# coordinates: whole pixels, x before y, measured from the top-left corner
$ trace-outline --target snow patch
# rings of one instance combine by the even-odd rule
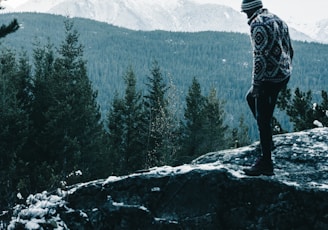
[[[65,201],[60,196],[54,195],[49,195],[46,191],[44,192],[33,195],[29,195],[26,201],[26,205],[18,205],[14,208],[15,212],[18,212],[18,216],[16,219],[12,219],[8,227],[8,230],[15,230],[17,225],[23,225],[25,229],[42,229],[39,224],[46,223],[51,223],[52,226],[58,226],[54,229],[60,230],[63,229],[67,229],[67,227],[57,214],[57,208],[64,207]]]

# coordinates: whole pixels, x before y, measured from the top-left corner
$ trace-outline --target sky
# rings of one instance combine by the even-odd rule
[[[28,1],[29,0],[7,0],[3,1],[3,0],[2,1],[0,0],[0,1],[2,4],[2,5],[6,6],[17,7],[19,5],[24,3]]]
[[[312,23],[328,17],[327,14],[328,4],[328,0],[274,0],[262,0],[264,7],[269,9],[271,12],[276,14],[285,20],[290,20],[297,21],[301,23]],[[214,3],[226,5],[231,7],[239,11],[242,0],[191,0],[200,3]],[[15,7],[19,5],[28,1],[29,0],[8,0],[1,4],[10,6]],[[165,0],[153,0],[156,1],[167,1]]]
[[[328,11],[328,0],[269,0],[262,0],[264,7],[269,9],[271,12],[276,14],[285,20],[295,19],[299,22],[302,23],[308,22],[306,23],[318,21],[322,19],[328,18],[327,9]],[[192,0],[200,3],[212,3],[223,4],[231,7],[239,11],[240,11],[241,7],[242,0]]]

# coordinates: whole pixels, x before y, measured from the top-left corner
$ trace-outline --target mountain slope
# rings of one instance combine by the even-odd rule
[[[316,39],[321,42],[326,43],[327,43],[328,35],[328,19],[324,19],[326,20],[322,20],[317,23],[317,30],[315,34]]]
[[[183,31],[191,32],[202,31],[224,31],[246,33],[248,32],[247,18],[244,15],[230,7],[217,4],[202,4],[194,2],[191,0],[169,0],[163,1],[141,0],[113,0],[109,1],[93,0],[61,0],[57,1],[53,0],[42,1],[38,0],[30,0],[13,8],[8,8],[5,12],[39,12],[55,14],[74,17],[82,17],[104,22],[126,28],[136,30],[150,30]],[[307,34],[291,29],[292,38],[296,40],[307,41],[314,41],[317,37],[312,37]],[[323,42],[328,42],[327,38],[323,37],[319,40]]]

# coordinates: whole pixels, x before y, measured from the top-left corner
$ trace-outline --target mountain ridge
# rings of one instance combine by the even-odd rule
[[[87,18],[134,30],[145,30],[143,31],[155,30],[191,32],[210,31],[218,31],[248,33],[247,19],[244,15],[228,6],[210,3],[203,4],[197,3],[191,0],[171,0],[164,2],[159,1],[155,3],[149,0],[138,1],[137,4],[135,0],[115,0],[111,1],[87,0],[80,1],[76,0],[56,1],[50,0],[46,1],[30,0],[15,7],[9,7],[2,12],[37,12],[55,14],[67,16]],[[303,32],[295,29],[291,25],[291,35],[294,40],[313,42],[316,41],[324,43],[328,43],[326,29],[328,26],[328,22],[322,21],[316,24],[313,30],[318,32],[309,34],[304,32],[309,30],[307,25]]]

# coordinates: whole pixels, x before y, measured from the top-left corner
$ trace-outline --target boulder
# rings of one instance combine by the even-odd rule
[[[275,176],[268,176],[248,177],[243,174],[243,167],[251,165],[259,154],[259,144],[255,143],[246,147],[209,153],[196,159],[189,164],[174,167],[163,166],[137,172],[133,174],[119,177],[112,177],[75,185],[64,190],[59,189],[54,193],[45,192],[29,196],[25,203],[15,207],[8,229],[165,229],[328,229],[328,128],[320,128],[301,132],[274,136],[274,146],[273,157],[275,168]]]

